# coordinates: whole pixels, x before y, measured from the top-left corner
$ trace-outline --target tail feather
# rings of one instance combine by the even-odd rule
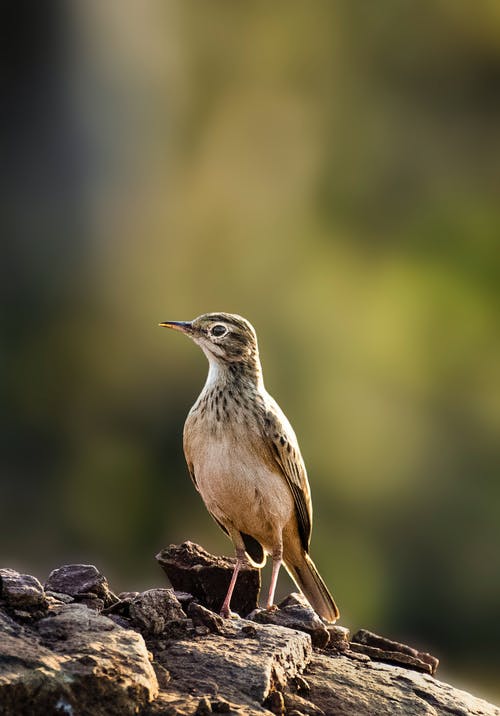
[[[319,615],[327,621],[333,623],[339,618],[340,614],[334,600],[320,575],[317,570],[312,560],[306,552],[303,551],[299,565],[296,559],[294,563],[285,560],[286,568],[297,585],[318,615]]]

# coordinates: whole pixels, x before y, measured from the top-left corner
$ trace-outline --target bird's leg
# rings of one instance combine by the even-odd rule
[[[279,571],[282,563],[283,551],[283,547],[281,542],[273,551],[272,558],[273,563],[271,580],[266,608],[268,610],[273,609],[274,596],[278,578]]]
[[[231,615],[230,606],[230,602],[241,566],[246,563],[246,559],[244,549],[236,548],[236,559],[237,559],[231,579],[226,596],[223,603],[220,611],[220,615],[225,618],[229,618]]]

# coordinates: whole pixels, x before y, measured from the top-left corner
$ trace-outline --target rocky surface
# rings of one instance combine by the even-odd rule
[[[0,713],[6,716],[36,716],[40,714],[93,714],[126,715],[135,713],[158,695],[158,683],[142,636],[131,630],[125,630],[82,604],[66,604],[53,602],[48,608],[45,616],[28,624],[14,620],[0,607]]]
[[[94,608],[101,609],[118,601],[116,596],[111,592],[106,578],[92,565],[76,564],[74,565],[66,565],[53,570],[50,574],[45,585],[45,590],[51,592],[56,595],[63,594],[73,597],[77,601],[85,603]]]
[[[182,569],[188,573],[187,555],[203,556],[203,579],[190,577],[196,587],[203,583],[203,599],[186,591],[186,581],[181,592],[164,587],[114,596],[105,579],[92,565],[67,565],[52,572],[43,588],[36,578],[5,569],[0,571],[0,715],[7,716],[66,714],[70,716],[107,716],[135,714],[142,716],[201,716],[218,712],[246,716],[261,714],[372,716],[391,714],[437,716],[500,716],[500,709],[432,677],[438,665],[436,658],[362,629],[351,638],[348,628],[323,624],[299,594],[292,594],[271,612],[254,611],[251,620],[238,617],[226,621],[206,605],[219,602],[206,591],[212,580],[210,570],[231,572],[232,565],[210,555],[194,545],[186,544],[168,551],[168,559],[175,562],[177,552]],[[249,601],[241,600],[245,610],[256,594]]]
[[[499,716],[500,709],[438,680],[426,674],[374,661],[357,662],[345,657],[334,659],[316,653],[308,668],[306,677],[310,688],[308,699],[321,708],[324,714],[367,716],[387,714],[395,714],[403,716]]]
[[[48,606],[48,599],[41,584],[38,579],[30,575],[20,574],[14,570],[10,569],[0,569],[0,594],[4,604],[8,606],[17,616],[34,615],[39,611],[42,615]]]
[[[366,654],[373,659],[390,663],[403,665],[403,666],[434,675],[439,665],[439,660],[435,657],[425,652],[421,652],[411,647],[375,634],[367,630],[362,629],[354,634],[351,641],[350,648],[355,651]]]
[[[189,637],[162,644],[160,649],[155,649],[155,659],[168,670],[171,678],[170,686],[182,694],[188,693],[201,699],[207,697],[211,703],[220,699],[246,709],[244,713],[265,713],[265,709],[261,706],[273,691],[286,689],[288,682],[303,671],[311,659],[312,651],[310,639],[305,634],[274,626],[253,625],[244,620],[229,620],[221,634],[211,633],[202,635],[194,640]]]
[[[312,645],[321,648],[326,646],[330,640],[330,635],[325,625],[321,619],[309,605],[306,599],[299,593],[293,593],[284,599],[278,606],[277,610],[256,609],[248,615],[248,618],[262,624],[273,624],[303,631],[311,636]]]
[[[219,613],[226,594],[236,561],[234,558],[220,557],[214,557],[197,544],[187,541],[179,545],[171,545],[160,552],[156,558],[175,590],[191,594],[202,605]],[[260,570],[248,565],[241,568],[231,601],[231,607],[239,615],[246,616],[257,607],[260,590]]]

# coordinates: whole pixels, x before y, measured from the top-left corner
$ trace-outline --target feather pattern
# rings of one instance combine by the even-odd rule
[[[234,543],[237,559],[235,570],[220,613],[224,616],[230,615],[230,601],[239,568],[246,561],[261,567],[269,553],[273,559],[273,569],[267,607],[272,606],[279,569],[282,562],[316,611],[328,621],[335,621],[340,613],[308,553],[312,526],[312,505],[307,473],[295,433],[283,412],[264,387],[255,331],[249,322],[239,316],[221,313],[203,315],[191,322],[166,322],[161,325],[184,332],[199,345],[209,360],[209,373],[202,391],[186,419],[183,438],[185,455],[190,475],[211,516]]]
[[[286,480],[293,497],[300,536],[302,545],[305,551],[309,551],[310,538],[312,529],[312,504],[310,490],[305,466],[295,433],[286,417],[272,397],[267,395],[267,409],[264,422],[264,440],[271,448],[273,457]]]

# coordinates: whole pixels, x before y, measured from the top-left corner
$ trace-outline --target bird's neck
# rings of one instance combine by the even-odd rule
[[[212,390],[216,386],[222,389],[226,387],[244,388],[252,388],[258,392],[264,389],[262,370],[258,356],[254,357],[251,361],[240,361],[228,362],[219,360],[211,355],[207,355],[209,362],[209,370],[206,382],[204,388],[204,392]]]

